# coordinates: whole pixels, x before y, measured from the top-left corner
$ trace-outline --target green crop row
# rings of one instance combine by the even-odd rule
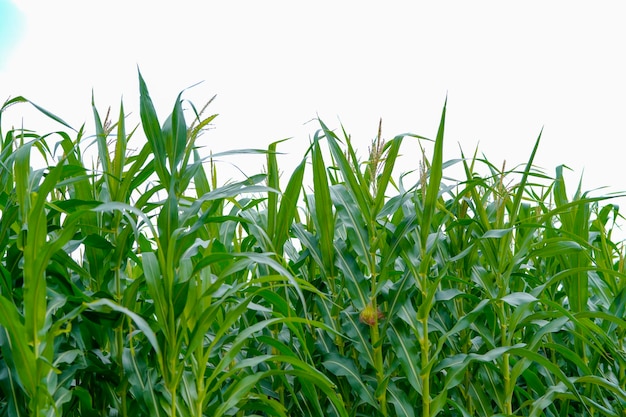
[[[368,156],[357,155],[348,134],[331,130],[321,121],[302,160],[282,179],[277,157],[279,141],[262,153],[266,159],[265,173],[220,185],[213,157],[201,157],[196,141],[216,117],[194,107],[184,111],[180,94],[164,124],[159,121],[146,85],[140,75],[140,126],[129,129],[122,104],[117,119],[102,118],[94,103],[95,136],[73,129],[55,115],[35,105],[44,115],[61,124],[63,130],[43,135],[27,129],[2,126],[2,115],[10,106],[34,104],[20,96],[8,100],[0,107],[0,236],[0,416],[215,416],[626,416],[626,281],[623,244],[611,237],[621,214],[608,198],[567,191],[561,165],[552,177],[533,167],[539,137],[525,165],[506,170],[475,154],[444,162],[445,105],[434,141],[415,134],[373,139]],[[396,162],[407,148],[421,165],[413,176],[395,172]],[[460,181],[445,177],[443,171],[455,164],[465,175]],[[35,156],[45,162],[39,169],[31,161]],[[96,148],[95,162],[84,155]]]

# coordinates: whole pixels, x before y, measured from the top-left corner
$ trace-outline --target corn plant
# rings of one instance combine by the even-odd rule
[[[605,331],[624,327],[623,317],[605,312],[621,304],[617,282],[623,283],[622,247],[610,241],[609,219],[620,217],[615,205],[598,206],[607,198],[591,198],[578,191],[570,203],[566,198],[561,166],[554,179],[533,167],[532,162],[541,142],[538,138],[526,165],[509,171],[478,157],[442,162],[442,145],[445,121],[445,106],[431,159],[423,157],[419,180],[408,189],[390,176],[403,136],[383,144],[379,137],[373,142],[368,160],[360,163],[346,133],[342,141],[322,123],[310,149],[314,181],[312,195],[307,196],[307,219],[293,229],[304,249],[301,272],[329,294],[316,303],[316,314],[343,336],[319,334],[322,364],[335,380],[353,415],[617,415],[624,410],[623,339]],[[443,169],[460,162],[467,179],[444,184]],[[332,162],[324,163],[321,142],[326,141]],[[600,290],[604,308],[588,301]],[[478,165],[486,166],[487,175],[477,174]]]
[[[207,155],[203,134],[218,115],[205,115],[210,103],[199,109],[178,95],[170,114],[161,123],[143,77],[139,74],[139,121],[132,122],[122,102],[115,117],[108,110],[104,118],[92,98],[94,135],[84,126],[75,130],[59,117],[23,97],[8,99],[0,110],[0,415],[13,416],[421,416],[622,416],[626,411],[626,298],[623,244],[613,237],[622,215],[608,196],[595,196],[578,186],[570,196],[561,164],[552,176],[532,164],[542,144],[539,134],[526,162],[510,169],[475,153],[446,161],[444,155],[446,104],[434,139],[409,133],[385,140],[381,125],[363,160],[346,130],[336,131],[321,121],[297,167],[283,179],[278,157],[281,141],[271,143],[266,150],[250,149]],[[45,135],[21,126],[4,129],[3,115],[30,104],[59,125],[59,130]],[[219,160],[244,153],[265,158],[264,172],[220,183]],[[396,172],[400,157],[416,161],[412,173]],[[450,177],[449,167],[459,167],[461,178]]]
[[[2,228],[3,232],[2,343],[2,413],[12,415],[223,415],[237,409],[287,415],[286,396],[294,393],[289,405],[320,415],[324,412],[315,396],[324,395],[341,416],[346,413],[328,378],[315,368],[301,336],[316,323],[292,310],[304,303],[304,292],[317,290],[295,276],[286,268],[281,255],[261,250],[262,243],[252,239],[260,214],[245,214],[260,209],[257,194],[279,192],[263,184],[267,176],[259,175],[219,187],[213,174],[207,175],[194,141],[216,115],[203,118],[196,108],[192,125],[187,127],[180,96],[166,122],[160,126],[144,82],[140,75],[141,125],[147,139],[134,156],[128,149],[136,129],[127,134],[123,104],[116,122],[101,117],[93,102],[96,136],[85,140],[82,128],[73,140],[68,133],[58,132],[60,140],[52,147],[52,135],[41,136],[24,129],[11,129],[2,143],[3,169]],[[47,162],[58,158],[51,149],[61,149],[63,154],[56,163],[34,171],[30,163],[30,151],[37,148]],[[294,216],[296,200],[281,204],[277,216]],[[90,167],[82,153],[92,144],[97,147],[97,157]],[[11,105],[28,101],[20,97],[5,102],[3,113]],[[270,336],[278,332],[292,335],[282,341]],[[271,237],[284,241],[287,232],[283,229]],[[68,127],[61,119],[38,107],[44,114]],[[306,397],[290,387],[297,380]],[[268,286],[283,292],[267,292]]]

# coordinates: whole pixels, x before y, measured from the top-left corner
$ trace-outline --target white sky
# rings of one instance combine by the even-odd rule
[[[141,70],[163,122],[179,91],[199,81],[205,81],[184,94],[198,106],[217,93],[211,111],[221,114],[202,142],[215,151],[236,148],[266,148],[270,142],[292,136],[292,140],[278,149],[288,153],[281,166],[288,172],[300,159],[318,125],[306,122],[318,115],[332,128],[340,128],[340,120],[364,155],[382,117],[384,138],[408,131],[434,138],[444,100],[448,97],[446,160],[459,157],[458,144],[470,155],[476,146],[497,166],[506,158],[508,167],[525,162],[540,131],[544,127],[537,163],[552,175],[556,165],[565,164],[575,170],[568,178],[572,193],[584,169],[584,189],[611,186],[607,191],[626,190],[623,159],[626,140],[626,75],[624,10],[618,1],[527,1],[523,2],[483,1],[222,1],[106,1],[14,1],[23,13],[25,28],[0,73],[0,98],[22,95],[59,115],[77,128],[83,123],[93,132],[90,103],[92,88],[102,114],[112,104],[115,114],[122,95],[126,110],[138,121],[137,64]],[[416,169],[420,157],[416,144],[403,147],[402,171]],[[9,113],[30,128],[42,120],[19,106]],[[232,160],[251,174],[259,171],[264,158]]]

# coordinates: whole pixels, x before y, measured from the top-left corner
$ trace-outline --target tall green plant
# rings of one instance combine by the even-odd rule
[[[127,416],[291,416],[495,416],[617,416],[626,411],[624,252],[613,233],[621,216],[618,207],[579,189],[568,196],[561,166],[553,178],[532,165],[539,148],[538,138],[526,163],[510,169],[477,155],[444,161],[443,148],[446,104],[435,139],[409,134],[384,140],[381,125],[363,161],[345,129],[339,134],[321,121],[308,150],[287,180],[281,177],[278,140],[265,150],[245,149],[202,157],[198,138],[217,115],[205,116],[179,94],[168,117],[161,125],[143,78],[139,73],[140,125],[131,129],[122,103],[117,117],[101,116],[92,98],[95,135],[72,129],[62,119],[22,97],[6,100],[0,111],[0,415]],[[68,130],[42,135],[23,127],[2,130],[3,115],[16,104],[30,104]],[[266,158],[266,172],[222,184],[218,180],[218,160],[244,152]],[[398,174],[396,165],[403,153],[422,156],[419,170]],[[454,163],[462,167],[463,179],[448,178],[443,172]],[[44,162],[42,167],[32,167],[34,158]],[[306,184],[308,168],[313,184]]]

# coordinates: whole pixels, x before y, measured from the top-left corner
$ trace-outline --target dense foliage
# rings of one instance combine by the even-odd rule
[[[144,81],[140,75],[140,119],[145,138],[137,140],[127,128],[123,105],[116,120],[102,119],[94,104],[95,136],[76,131],[48,111],[35,106],[66,129],[44,135],[19,127],[0,134],[0,416],[495,416],[624,416],[626,412],[626,286],[622,246],[611,238],[619,210],[605,198],[591,196],[579,189],[571,196],[566,190],[562,166],[553,178],[532,166],[539,138],[526,165],[507,171],[476,155],[443,162],[445,106],[435,140],[408,134],[384,141],[379,134],[362,162],[345,131],[338,135],[322,122],[300,164],[281,181],[275,142],[263,153],[267,159],[265,173],[220,185],[212,158],[202,159],[195,142],[213,120],[191,105],[186,122],[180,94],[166,122],[160,124]],[[398,175],[394,169],[403,143],[414,146],[422,162],[414,174]],[[442,175],[451,164],[460,168],[465,178],[457,181]],[[12,105],[31,103],[21,96],[5,101],[0,116]],[[85,154],[97,148],[95,165]],[[31,162],[38,155],[42,169]]]

